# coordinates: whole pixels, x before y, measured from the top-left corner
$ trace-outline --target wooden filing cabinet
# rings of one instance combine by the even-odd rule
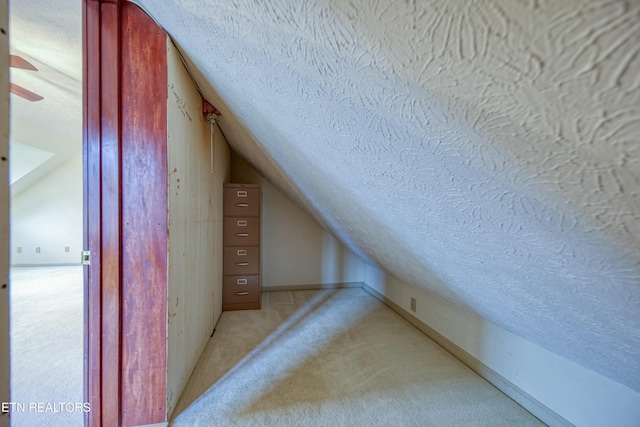
[[[260,186],[255,184],[224,184],[224,231],[223,236],[224,246],[223,263],[224,267],[223,294],[223,310],[261,309],[260,246],[260,209],[261,197]]]

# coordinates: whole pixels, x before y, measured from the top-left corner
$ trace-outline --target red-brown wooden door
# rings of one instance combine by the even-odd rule
[[[166,332],[167,246],[166,99],[167,93],[166,50],[167,34],[134,4],[118,0],[84,0],[84,123],[83,127],[85,194],[85,248],[91,251],[91,264],[85,267],[86,324],[85,357],[85,399],[92,405],[85,422],[91,426],[143,425],[166,421]]]

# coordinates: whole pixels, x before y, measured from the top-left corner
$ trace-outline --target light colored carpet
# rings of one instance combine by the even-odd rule
[[[264,294],[262,311],[223,312],[214,336],[208,344],[174,414],[172,426],[440,426],[538,426],[543,424],[432,341],[387,307],[360,288],[338,290],[269,292]]]
[[[14,267],[10,269],[10,335],[11,369],[11,401],[25,403],[25,412],[12,412],[11,417],[11,427],[61,426],[70,427],[83,426],[83,414],[79,412],[67,413],[61,405],[46,407],[47,403],[74,402],[83,402],[83,272],[81,266],[64,266],[60,267]],[[29,411],[29,403],[39,403],[46,405]]]

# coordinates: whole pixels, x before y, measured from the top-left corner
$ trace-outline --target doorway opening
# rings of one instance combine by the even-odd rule
[[[82,64],[82,0],[65,0],[57,2],[24,2],[9,0],[11,97],[10,102],[9,175],[10,187],[10,341],[11,401],[16,404],[11,412],[11,426],[65,425],[82,426],[84,422],[83,404],[84,398],[84,283],[81,253],[83,246]]]

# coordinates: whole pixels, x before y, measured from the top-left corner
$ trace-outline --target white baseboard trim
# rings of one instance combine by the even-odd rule
[[[137,427],[168,427],[169,423],[167,422],[162,422],[164,423],[160,423],[144,425],[134,426]]]
[[[283,291],[312,290],[336,289],[347,288],[359,288],[363,287],[364,283],[362,282],[346,282],[342,283],[316,284],[290,285],[262,285],[262,292]]]
[[[31,264],[15,263],[17,264],[12,264],[11,263],[10,268],[19,267],[49,267],[70,266],[82,266],[82,264],[80,263],[49,263]]]
[[[536,417],[546,424],[552,427],[575,427],[574,425],[527,393],[459,347],[448,339],[383,295],[363,282],[362,288],[367,292],[382,302],[450,353],[455,357]]]

